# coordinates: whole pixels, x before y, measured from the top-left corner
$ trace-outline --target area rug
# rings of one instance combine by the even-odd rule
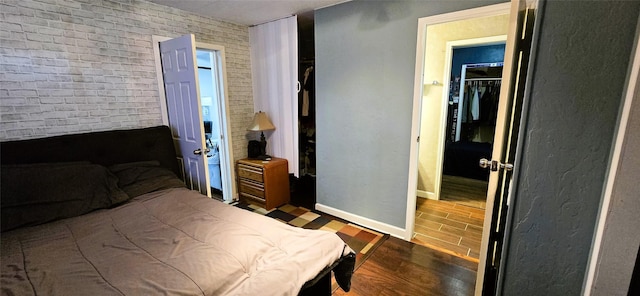
[[[315,212],[305,208],[291,205],[285,205],[268,211],[256,205],[243,203],[238,203],[234,206],[267,216],[296,227],[308,229],[319,229],[334,232],[356,252],[356,259],[355,270],[375,251],[375,249],[389,237],[389,235],[380,233],[320,212]]]

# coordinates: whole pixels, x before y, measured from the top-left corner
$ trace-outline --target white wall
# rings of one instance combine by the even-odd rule
[[[234,155],[238,157],[246,156],[246,123],[250,121],[253,111],[248,34],[248,27],[228,23],[143,1],[116,0],[112,1],[8,0],[0,4],[0,141],[34,138],[70,133],[162,125],[151,39],[152,35],[174,37],[193,32],[197,41],[225,46]]]

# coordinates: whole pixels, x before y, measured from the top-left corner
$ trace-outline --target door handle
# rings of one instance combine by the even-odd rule
[[[500,163],[499,165],[501,169],[503,169],[507,171],[512,171],[514,167],[513,164],[505,163],[507,164]]]
[[[494,160],[490,161],[485,158],[483,158],[479,160],[479,165],[480,167],[485,169],[489,169],[492,171],[498,171],[498,169],[503,169],[507,171],[512,171],[514,167],[513,164],[506,163],[501,163],[497,161]]]
[[[199,155],[203,154],[203,150],[199,148],[199,149],[194,150],[193,153],[195,155]],[[207,147],[204,151],[205,154],[208,154],[210,152],[210,148]]]
[[[490,168],[491,164],[491,162],[485,158],[483,158],[479,160],[479,166],[484,169],[489,168]]]

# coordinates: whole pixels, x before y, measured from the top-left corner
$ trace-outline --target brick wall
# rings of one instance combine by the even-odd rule
[[[248,27],[220,21],[148,2],[135,0],[0,0],[0,141],[34,138],[71,133],[153,126],[162,124],[157,81],[152,45],[152,35],[174,37],[193,32],[197,41],[225,46],[234,157],[246,157],[246,124],[252,119],[253,109]]]

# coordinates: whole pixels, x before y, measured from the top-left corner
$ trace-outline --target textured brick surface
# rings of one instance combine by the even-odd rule
[[[227,78],[234,155],[237,159],[246,155],[246,123],[250,121],[253,113],[248,27],[220,21],[143,1],[119,0],[100,1],[88,0],[0,0],[0,141],[34,138],[71,133],[152,126],[162,124],[157,81],[152,46],[152,35],[174,37],[193,32],[197,41],[225,46]]]

